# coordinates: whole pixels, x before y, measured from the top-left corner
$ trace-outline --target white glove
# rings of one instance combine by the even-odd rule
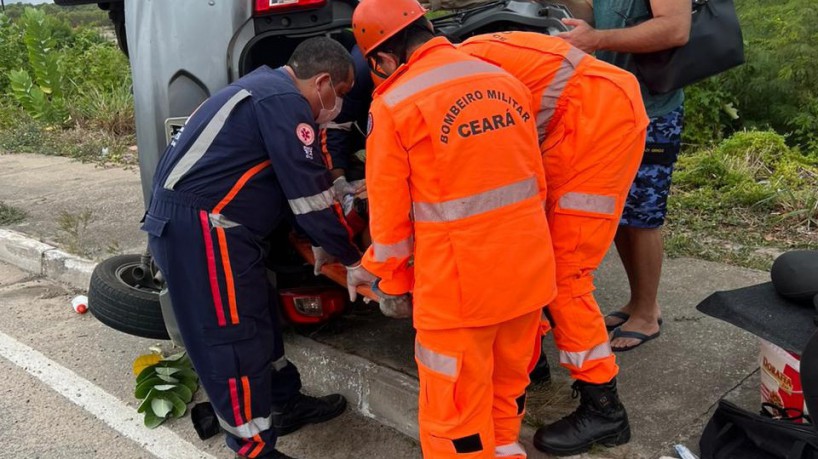
[[[381,311],[385,316],[398,319],[402,319],[411,318],[413,309],[412,299],[412,295],[409,293],[398,295],[393,295],[387,294],[379,289],[379,280],[372,285],[373,292],[379,297],[379,307]]]
[[[345,176],[341,176],[334,180],[332,185],[337,200],[342,200],[344,196],[349,195],[354,195],[361,191],[362,187],[358,186],[355,186],[348,182]]]
[[[384,315],[391,318],[402,319],[412,318],[413,309],[412,298],[411,294],[406,294],[395,296],[389,295],[380,297],[379,308]]]
[[[350,301],[355,301],[357,298],[357,292],[356,288],[360,285],[366,284],[371,286],[371,284],[377,280],[377,277],[366,270],[360,263],[352,266],[347,266],[347,285]]]
[[[336,257],[332,256],[321,247],[312,246],[312,250],[315,262],[314,265],[314,275],[319,277],[322,266],[333,263],[337,261]]]

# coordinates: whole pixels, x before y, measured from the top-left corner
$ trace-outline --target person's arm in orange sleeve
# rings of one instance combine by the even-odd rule
[[[399,295],[409,292],[413,285],[413,269],[410,262],[414,251],[413,226],[410,215],[412,203],[410,194],[409,181],[410,170],[407,151],[403,147],[397,134],[395,124],[389,112],[377,98],[371,108],[367,143],[366,180],[369,200],[370,228],[373,242],[365,254],[362,262],[365,268],[379,278],[378,289],[389,295]]]

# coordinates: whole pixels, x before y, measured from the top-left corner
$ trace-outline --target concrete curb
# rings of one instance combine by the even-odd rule
[[[30,238],[23,234],[13,231],[4,229],[0,229],[0,260],[16,266],[26,271],[41,275],[44,275],[44,255],[47,251],[56,250],[56,247],[46,244]]]
[[[92,272],[97,263],[65,252],[51,245],[33,239],[21,233],[5,229],[0,229],[0,260],[16,266],[23,270],[48,277],[81,290],[87,290]]]
[[[89,286],[91,275],[97,263],[93,261],[69,254],[57,249],[46,251],[43,255],[43,269],[42,273],[47,277],[67,284],[79,289],[87,291]]]
[[[319,388],[322,393],[337,392],[343,394],[358,412],[413,438],[418,439],[417,416],[417,405],[418,381],[414,378],[399,372],[376,364],[363,358],[342,352],[336,349],[301,336],[288,334],[285,339],[288,359],[297,365],[302,376],[312,387]]]

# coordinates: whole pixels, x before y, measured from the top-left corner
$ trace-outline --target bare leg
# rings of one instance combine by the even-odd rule
[[[615,235],[614,242],[619,256],[627,275],[631,293],[634,289],[634,272],[633,263],[634,257],[632,253],[633,250],[632,243],[631,231],[628,231],[628,227],[623,226],[619,226]],[[620,318],[606,316],[605,321],[606,327],[613,326],[618,326],[624,323]],[[629,301],[620,311],[625,312],[629,314],[632,308]]]
[[[631,318],[620,326],[623,331],[634,331],[650,335],[659,331],[658,320],[661,314],[657,299],[663,256],[663,245],[661,228],[651,229],[645,229],[621,226],[615,239],[616,245],[628,276],[631,291],[630,300],[621,310],[626,313],[630,314]],[[617,338],[611,342],[613,348],[619,348],[631,346],[638,344],[638,340],[631,338]]]

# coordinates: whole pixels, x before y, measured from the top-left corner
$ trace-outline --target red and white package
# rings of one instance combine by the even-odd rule
[[[800,375],[800,357],[762,339],[760,345],[759,363],[761,371],[761,396],[762,402],[770,403],[780,407],[802,411],[807,415],[807,408],[805,404]]]

